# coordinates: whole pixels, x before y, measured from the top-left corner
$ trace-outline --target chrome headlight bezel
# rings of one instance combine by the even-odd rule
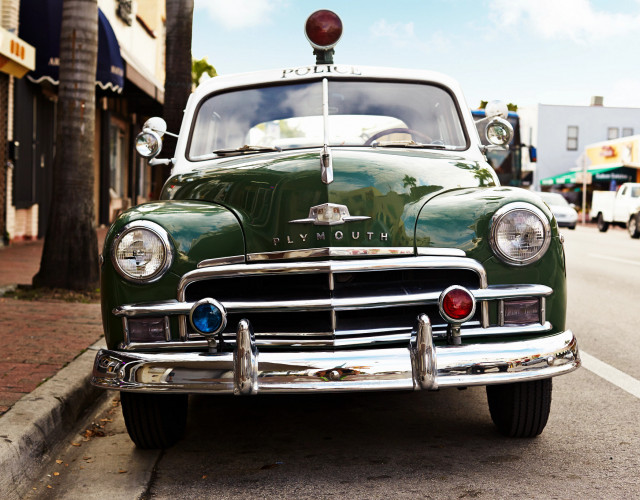
[[[551,241],[551,228],[549,220],[542,210],[531,204],[524,202],[514,202],[501,207],[492,217],[489,240],[491,248],[494,253],[499,259],[507,264],[515,266],[523,266],[531,264],[538,261],[544,256],[550,245]],[[515,212],[528,212],[528,215],[533,215],[540,221],[542,228],[544,240],[538,249],[535,254],[523,259],[516,258],[506,252],[500,245],[498,239],[498,233],[500,226],[508,216],[513,216]]]
[[[151,283],[160,279],[170,267],[173,261],[174,254],[167,231],[159,225],[150,221],[134,221],[124,226],[112,244],[111,253],[111,258],[114,269],[118,272],[118,274],[127,280],[136,283]],[[159,240],[164,250],[164,254],[160,266],[152,273],[146,276],[141,277],[133,275],[122,268],[118,262],[117,255],[118,248],[124,237],[128,234],[136,230],[142,230],[150,233]]]

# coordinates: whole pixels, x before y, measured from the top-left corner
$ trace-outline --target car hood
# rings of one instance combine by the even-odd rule
[[[419,150],[346,148],[332,148],[332,158],[334,181],[328,184],[321,182],[320,150],[246,155],[207,163],[190,173],[173,176],[164,186],[162,198],[178,200],[200,200],[219,204],[231,210],[239,220],[245,234],[247,254],[334,246],[345,247],[402,247],[414,245],[416,219],[421,209],[429,199],[441,192],[471,187],[489,187],[497,184],[494,172],[487,166],[447,153]],[[346,206],[350,215],[361,219],[330,226],[298,221],[309,217],[310,208],[328,203]]]

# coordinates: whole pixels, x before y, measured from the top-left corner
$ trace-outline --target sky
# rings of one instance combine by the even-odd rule
[[[483,100],[500,100],[524,107],[537,104],[590,105],[591,96],[603,96],[605,107],[640,107],[640,0],[323,0],[195,0],[192,55],[198,59],[206,57],[220,75],[258,70],[303,66],[315,63],[315,59],[303,31],[306,18],[317,9],[330,9],[337,13],[343,21],[343,35],[335,50],[334,60],[337,64],[425,69],[445,73],[460,82],[469,105],[474,108]]]

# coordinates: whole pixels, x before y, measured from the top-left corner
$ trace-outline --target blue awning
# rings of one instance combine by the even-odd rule
[[[36,68],[26,76],[32,81],[38,83],[44,81],[57,85],[59,81],[59,54],[62,13],[62,0],[20,0],[20,28],[19,33],[21,38],[36,48]],[[103,89],[110,89],[116,92],[121,92],[124,85],[124,65],[120,52],[120,48],[114,32],[108,20],[102,11],[98,8],[98,56],[96,76],[96,84]]]

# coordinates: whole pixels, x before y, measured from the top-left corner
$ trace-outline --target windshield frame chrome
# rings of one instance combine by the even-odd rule
[[[194,156],[190,153],[194,136],[195,125],[202,106],[209,100],[215,96],[233,92],[271,87],[287,86],[298,83],[322,83],[323,80],[327,80],[328,84],[332,82],[342,82],[355,81],[360,82],[391,83],[421,85],[436,87],[448,94],[454,107],[464,139],[464,145],[457,147],[453,146],[444,148],[438,147],[438,151],[458,153],[469,151],[472,146],[472,143],[460,103],[455,92],[450,88],[442,83],[434,80],[425,80],[406,78],[374,77],[328,77],[319,75],[318,77],[301,79],[294,82],[268,81],[256,84],[234,86],[216,90],[207,94],[200,99],[192,113],[186,145],[184,152],[187,161],[196,163],[206,161],[216,160],[229,156],[217,156],[213,155],[204,157]],[[323,144],[307,145],[299,147],[282,148],[282,152],[301,150],[323,150]],[[342,147],[371,149],[371,145],[355,144],[329,145],[333,147]],[[424,148],[416,147],[411,149],[418,150],[422,149],[431,151],[436,150],[425,145]],[[253,154],[264,154],[259,151]],[[267,154],[273,154],[270,150]]]

